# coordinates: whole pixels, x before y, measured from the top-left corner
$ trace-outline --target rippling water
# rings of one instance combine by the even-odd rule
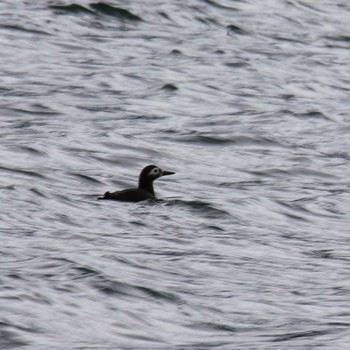
[[[321,349],[348,349],[350,340],[350,263],[349,176],[350,4],[346,1],[249,0],[137,1],[6,1],[0,3],[0,92],[1,96],[0,137],[0,262],[0,349],[58,349]],[[97,196],[108,190],[116,190],[135,185],[140,170],[147,164],[156,164],[177,174],[156,182],[157,203],[125,203],[96,201]]]

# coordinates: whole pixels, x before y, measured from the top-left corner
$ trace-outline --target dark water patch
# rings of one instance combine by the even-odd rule
[[[208,23],[213,22],[215,21],[209,18],[205,18],[197,16],[195,16],[194,19],[195,20],[201,23],[206,24],[210,24]],[[196,10],[195,8],[192,9]]]
[[[30,325],[31,326],[23,326],[21,325],[2,321],[4,322],[0,322],[0,329],[3,328],[13,328],[22,331],[33,333],[38,333],[39,331],[39,329],[35,327]],[[21,300],[23,300],[22,297]]]
[[[41,292],[36,292],[32,291],[31,294],[26,296],[26,300],[35,302],[36,304],[47,305],[52,305],[52,303],[50,299],[48,299],[46,295],[45,295]],[[28,331],[36,332],[36,329],[32,328],[29,328],[25,330]]]
[[[166,12],[162,11],[158,11],[158,14],[163,18],[167,20],[171,21],[171,18],[170,17]]]
[[[247,31],[238,26],[232,24],[227,26],[226,27],[226,28],[228,32],[229,35],[235,34],[242,35],[247,35],[248,33]]]
[[[78,105],[77,108],[83,110],[83,111],[94,112],[114,113],[115,113],[119,111],[118,107],[112,106],[113,107],[109,107],[104,105],[99,106],[101,105],[94,104],[92,105],[87,104],[83,105]],[[79,92],[78,95],[81,95]],[[116,94],[118,94],[117,92]]]
[[[21,340],[22,337],[20,336],[15,332],[4,329],[2,328],[7,327],[11,327],[11,325],[8,325],[4,326],[4,325],[0,323],[0,348],[3,349],[13,349],[22,347],[26,347],[30,345],[30,342],[24,341],[26,340]]]
[[[31,188],[30,190],[33,194],[42,198],[47,198],[47,197],[43,192],[36,188]]]
[[[64,258],[60,258],[47,256],[40,259],[36,266],[32,266],[31,269],[32,273],[31,273],[30,277],[36,276],[40,277],[44,277],[52,281],[72,281],[85,278],[98,277],[100,276],[100,272],[91,267],[87,267],[79,264],[71,260]]]
[[[341,296],[348,296],[349,294],[349,287],[345,286],[336,286],[332,288],[332,295]],[[341,315],[349,316],[349,312],[348,311],[344,311]]]
[[[305,41],[299,40],[292,38],[284,36],[282,36],[278,34],[279,35],[275,35],[271,36],[273,39],[277,41],[288,42],[300,44],[305,44]]]
[[[283,93],[279,95],[283,100],[288,101],[292,100],[296,98],[296,95],[293,94]],[[288,111],[291,114],[294,112]]]
[[[297,166],[299,167],[295,167],[290,170],[290,174],[306,176],[323,179],[336,179],[339,177],[330,173],[322,172],[324,171],[313,170],[307,167]]]
[[[301,119],[322,119],[332,121],[331,119],[326,116],[322,113],[318,111],[308,111],[310,112],[300,113],[296,113],[292,112],[293,116],[294,116]]]
[[[216,134],[203,132],[201,133],[194,131],[190,131],[185,135],[180,135],[184,131],[171,129],[166,129],[165,132],[172,133],[176,135],[174,141],[198,144],[209,146],[237,145],[263,147],[269,147],[285,148],[283,149],[290,147],[284,145],[279,141],[270,138],[257,136],[255,137],[247,135],[239,135],[221,136],[222,132],[217,132]],[[213,125],[211,122],[204,121],[200,122],[191,123],[191,125],[202,126],[215,126],[215,122]]]
[[[283,210],[281,213],[282,214],[289,218],[293,220],[298,220],[307,222],[310,221],[308,217],[313,213],[300,204],[281,201],[282,200],[276,200],[274,201],[282,207],[287,209],[288,211]]]
[[[170,53],[170,55],[179,56],[184,56],[183,52],[181,50],[177,49],[173,49]]]
[[[337,36],[325,36],[324,38],[334,41],[341,41],[345,42],[350,43],[350,36],[344,35],[339,35]]]
[[[19,112],[17,113],[39,116],[56,116],[61,114],[56,111],[55,111],[48,107],[40,104],[30,104],[32,105],[28,106],[24,109],[25,108],[14,107],[8,108],[12,111]],[[28,96],[25,92],[25,96],[27,96],[28,98]]]
[[[328,325],[326,326],[335,327],[344,327],[348,328],[350,325],[350,323],[348,322],[330,322],[326,323]],[[349,316],[348,312],[345,316]]]
[[[321,12],[323,14],[327,13],[322,9],[321,11],[321,9],[311,5],[312,4],[305,2],[307,1],[299,1],[295,2],[289,1],[288,2],[289,5],[294,7],[298,9],[300,8],[301,9],[304,11],[305,9],[308,10],[312,10],[312,12],[315,12],[318,16]]]
[[[54,5],[48,6],[52,9],[55,10],[56,13],[60,14],[73,13],[71,14],[83,13],[90,14],[94,14],[94,12],[87,8],[81,5],[77,4],[72,4],[68,5]]]
[[[230,217],[229,213],[221,209],[216,208],[213,204],[207,202],[194,200],[193,201],[175,200],[165,201],[165,206],[180,206],[188,209],[193,212],[197,214],[200,214],[205,216],[208,218],[217,218]]]
[[[246,62],[229,62],[225,63],[225,66],[232,68],[245,68],[249,66],[250,65]]]
[[[47,157],[47,155],[46,153],[36,148],[30,146],[20,145],[16,147],[20,152],[28,153],[31,157]]]
[[[216,27],[219,23],[213,18],[207,17],[202,18],[204,17],[197,17],[195,18],[197,21],[209,26],[210,25],[214,24]]]
[[[25,145],[18,145],[16,148],[21,152],[23,152],[27,153],[31,156],[37,156],[41,157],[45,156],[46,158],[47,154],[46,153],[33,147]]]
[[[82,180],[83,182],[95,184],[102,184],[102,182],[90,176],[82,174],[74,173],[69,173],[69,175],[71,175],[77,178]]]
[[[141,227],[147,227],[147,224],[144,222],[140,220],[133,220],[129,222],[131,223],[129,224],[135,225]],[[146,202],[148,203],[147,200]]]
[[[71,216],[66,214],[60,213],[55,213],[55,214],[47,218],[46,221],[53,223],[70,225],[68,226],[73,227],[82,227],[78,218],[74,218]],[[67,203],[71,204],[71,199],[67,197],[60,195],[55,194],[55,197],[60,199],[59,200],[63,203]]]
[[[117,7],[101,2],[97,3],[93,3],[89,6],[99,13],[114,17],[120,19],[118,20],[137,21],[142,21],[142,18],[125,9]]]
[[[174,348],[174,350],[212,350],[214,349],[225,350],[229,349],[230,350],[235,348],[232,348],[232,341],[228,341],[222,340],[223,341],[217,340],[204,340],[202,341],[195,341],[190,344],[191,345],[183,346],[184,345],[180,346]],[[258,349],[254,347],[250,349]],[[164,349],[160,349],[158,350],[162,350]]]
[[[1,86],[0,89],[0,95],[5,95],[3,96],[10,95],[13,90],[12,88],[8,88],[8,87]],[[7,108],[8,107],[2,106],[2,111],[4,115],[4,112]]]
[[[16,187],[14,185],[2,186],[0,184],[0,188],[3,189],[7,190],[12,191],[16,190]]]
[[[33,120],[17,120],[13,122],[11,126],[12,129],[22,129],[18,131],[18,133],[22,132],[25,133],[27,129],[31,128],[32,126],[41,125],[42,125],[41,123]],[[31,130],[31,134],[32,133],[35,131]]]
[[[228,3],[224,5],[224,4],[217,2],[219,1],[211,0],[204,0],[204,2],[211,6],[215,7],[216,8],[232,11],[240,11],[235,7],[229,6]],[[231,3],[230,5],[232,5]]]
[[[180,304],[182,303],[181,299],[178,297],[173,293],[159,291],[153,288],[138,286],[137,289],[141,291],[147,295],[147,297],[151,297],[157,300],[164,300],[164,301],[173,303]]]
[[[30,97],[41,97],[47,95],[48,95],[48,91],[47,87],[45,92],[44,93],[44,88],[40,91],[35,90],[31,87],[26,88],[17,86],[17,87],[13,89],[10,89],[5,93],[2,94],[6,96],[18,97],[22,97],[26,99]],[[24,74],[23,72],[19,72],[17,73],[13,73],[10,75],[17,76],[23,76]],[[16,110],[16,108],[14,108],[6,107],[10,110]]]
[[[276,336],[271,340],[274,342],[283,342],[288,341],[299,338],[312,338],[316,337],[333,333],[333,330],[329,329],[327,330],[311,330],[299,332],[289,333],[284,334]]]
[[[12,31],[18,31],[24,33],[38,35],[51,35],[50,33],[40,30],[26,28],[22,26],[14,25],[8,25],[0,24],[0,29],[4,29]]]
[[[226,232],[225,229],[222,228],[218,226],[214,225],[210,225],[206,227],[208,228],[208,229],[219,232]]]
[[[350,259],[345,252],[345,254],[341,253],[332,249],[321,249],[319,250],[315,250],[304,252],[304,255],[317,259],[325,259],[341,261],[348,263]]]
[[[340,151],[336,152],[324,153],[322,154],[328,158],[332,159],[337,158],[343,159],[347,161],[350,161],[350,154],[347,152],[343,152]]]
[[[324,249],[322,250],[317,250],[309,252],[305,252],[304,254],[308,256],[313,257],[319,259],[319,258],[324,259],[335,259],[335,257],[333,253],[333,250],[329,249]]]
[[[286,212],[282,213],[288,218],[292,220],[300,221],[304,222],[308,222],[311,220],[306,219],[306,218],[299,215],[294,214]]]
[[[23,280],[24,282],[24,278],[18,274],[14,273],[9,273],[11,274],[8,274],[5,276],[11,279],[18,280]]]
[[[176,85],[169,83],[164,85],[163,86],[161,89],[162,90],[170,92],[174,92],[178,90],[178,87]]]
[[[142,286],[135,285],[124,282],[117,281],[113,281],[100,275],[99,277],[99,281],[92,282],[92,286],[101,292],[108,295],[116,295],[128,297],[128,298],[133,297],[139,299],[140,297],[145,298],[149,300],[150,297],[157,300],[162,300],[173,303],[180,304],[182,303],[180,299],[175,294],[167,292],[160,291],[153,288]]]
[[[197,323],[193,323],[189,325],[188,326],[188,327],[202,331],[219,331],[223,332],[236,333],[237,331],[237,329],[235,327],[223,324],[207,322],[201,322]]]
[[[90,282],[90,285],[95,289],[105,294],[109,295],[113,295],[129,297],[134,296],[135,298],[135,292],[133,292],[133,287],[126,283],[117,281],[113,281],[100,275],[98,279],[95,281]]]
[[[318,213],[307,208],[299,201],[295,201],[287,202],[279,200],[275,200],[276,203],[283,207],[288,209],[288,211],[287,212],[283,211],[282,214],[283,214],[290,218],[305,221],[310,221],[311,217],[328,218],[332,218],[336,219],[339,218],[339,215],[333,214],[327,214],[323,212],[319,213]]]
[[[121,120],[132,120],[130,121],[137,120],[151,120],[156,121],[160,120],[164,120],[167,118],[164,116],[151,114],[147,114],[139,113],[140,114],[126,115],[122,115],[118,117],[117,117],[114,119]],[[125,135],[125,137],[131,138],[133,137],[129,135]]]
[[[28,170],[18,169],[11,168],[0,166],[0,171],[8,172],[14,174],[24,175],[30,177],[38,178],[42,179],[46,179],[47,178],[43,175],[37,172]]]
[[[101,2],[96,3],[92,3],[89,5],[90,9],[79,4],[59,5],[52,5],[49,7],[59,14],[84,14],[95,15],[100,14],[110,16],[122,21],[126,21],[137,22],[142,21],[142,18],[123,8],[114,6],[107,3]]]
[[[190,257],[201,256],[207,252],[204,250],[188,251],[178,250],[174,250],[166,249],[168,250],[163,250],[160,252],[152,253],[152,255],[155,254],[161,256],[166,256],[168,260],[173,261],[178,261],[184,258],[185,257]],[[181,245],[185,245],[190,244],[190,241],[185,239],[181,239],[173,237],[172,237],[165,239],[169,242],[172,242]],[[179,273],[173,273],[171,274],[179,275]]]
[[[265,182],[261,180],[249,180],[251,181],[246,180],[248,181],[231,182],[227,182],[219,183],[218,186],[224,188],[232,188],[240,190],[251,190],[251,187],[258,187],[262,186]]]
[[[180,141],[182,141],[188,143],[196,143],[208,145],[217,146],[221,146],[225,144],[231,144],[233,140],[224,137],[205,135],[194,135],[192,136],[187,136],[181,137]]]
[[[98,276],[99,274],[99,272],[89,267],[81,266],[77,266],[72,269],[73,274],[71,274],[71,279],[75,280],[93,276]]]

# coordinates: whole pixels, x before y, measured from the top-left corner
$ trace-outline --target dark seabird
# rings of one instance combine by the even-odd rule
[[[153,181],[160,177],[175,174],[174,172],[164,171],[158,167],[154,165],[147,165],[141,172],[139,176],[138,188],[125,189],[125,190],[113,192],[106,192],[103,197],[99,197],[98,199],[113,200],[120,201],[133,202],[137,202],[147,200],[147,199],[156,200],[156,199],[153,187]]]

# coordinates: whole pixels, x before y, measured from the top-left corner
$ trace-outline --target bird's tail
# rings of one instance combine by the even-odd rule
[[[99,200],[103,200],[111,198],[110,197],[110,192],[106,192],[103,197],[98,197],[97,199]]]

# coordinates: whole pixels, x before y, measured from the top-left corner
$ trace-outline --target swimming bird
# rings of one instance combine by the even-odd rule
[[[130,202],[137,202],[147,200],[147,199],[156,200],[156,198],[153,187],[153,181],[160,177],[175,174],[174,172],[164,171],[158,167],[154,165],[147,165],[141,172],[139,176],[138,184],[138,188],[125,189],[125,190],[113,192],[106,192],[103,197],[99,197],[98,199],[112,200]]]

